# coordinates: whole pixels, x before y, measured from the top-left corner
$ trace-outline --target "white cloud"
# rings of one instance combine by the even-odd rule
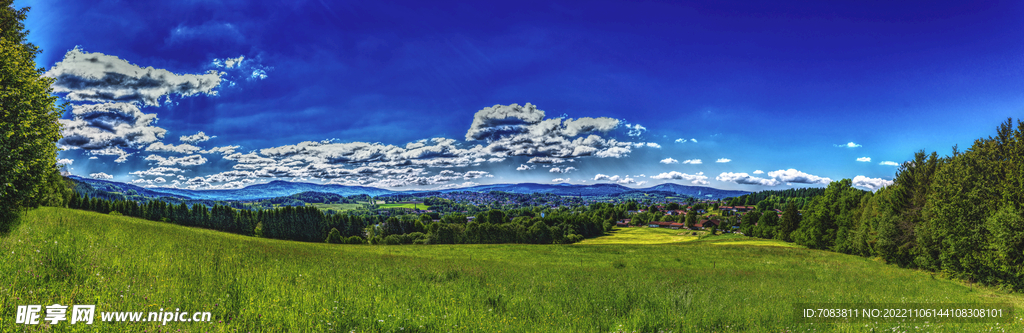
[[[178,168],[164,167],[155,167],[147,170],[130,172],[129,174],[141,177],[152,176],[168,177],[172,177],[177,176],[173,173],[183,172],[183,170]],[[177,175],[179,177],[183,176]]]
[[[670,157],[660,161],[660,163],[667,164],[675,164],[679,163],[679,161]]]
[[[476,179],[484,177],[494,177],[489,172],[483,171],[468,171],[462,175],[463,179]],[[449,170],[444,170],[447,171],[451,171]]]
[[[871,158],[869,157],[862,157],[855,159],[859,162],[870,162],[871,160]]]
[[[703,172],[699,172],[695,174],[688,174],[675,171],[672,171],[667,173],[663,173],[649,177],[654,179],[677,180],[685,180],[689,181],[693,184],[698,185],[709,185],[708,178]]]
[[[571,179],[569,178],[555,178],[557,179],[553,179],[552,182],[558,183],[567,182]]]
[[[565,120],[561,131],[565,136],[572,137],[597,132],[606,133],[618,127],[619,121],[611,118],[603,117],[595,118],[587,117],[583,117],[578,119],[571,119]]]
[[[755,174],[762,174],[765,172],[761,170],[756,170],[752,173]]]
[[[99,158],[97,156],[93,156],[88,158],[91,160],[94,160]]]
[[[696,143],[698,142],[695,138],[691,138],[690,141]]]
[[[215,67],[222,68],[227,68],[229,69],[238,66],[240,67],[243,60],[245,59],[243,55],[236,58],[231,58],[219,59],[217,58],[213,59],[212,63]]]
[[[620,184],[628,185],[629,184],[636,184],[635,180],[632,178],[628,177],[624,177],[622,178],[614,181]],[[612,178],[616,178],[619,176],[615,176]]]
[[[627,155],[631,152],[629,148],[621,147],[612,147],[605,150],[598,152],[595,156],[603,158],[611,157],[618,158],[623,157]]]
[[[702,160],[700,159],[690,159],[682,162],[684,164],[702,164]]]
[[[61,165],[66,166],[70,166],[73,162],[75,160],[71,159],[59,159],[56,163],[56,165],[61,166]]]
[[[259,79],[259,80],[266,79],[268,76],[265,71],[266,70],[258,68],[254,68],[256,69],[253,69],[251,74],[250,76],[250,80],[254,80]]]
[[[104,156],[119,156],[115,161],[117,163],[124,163],[128,156],[134,155],[134,153],[129,153],[124,150],[116,146],[112,146],[101,149],[91,150],[86,151],[87,154],[94,155],[95,158],[95,155]]]
[[[528,103],[522,107],[517,104],[507,105],[497,105],[483,109],[474,114],[474,119],[466,135],[466,141],[485,141],[487,145],[478,145],[478,153],[496,157],[523,156],[566,159],[585,156],[610,157],[620,158],[628,155],[633,147],[644,147],[659,148],[657,143],[642,143],[624,142],[600,136],[619,127],[620,120],[606,117],[570,119],[558,118],[545,119],[545,112]],[[637,125],[630,125],[631,129],[636,130]]]
[[[855,186],[865,188],[870,191],[874,191],[886,186],[892,185],[893,181],[880,178],[869,178],[864,176],[858,175],[852,181],[852,185]]]
[[[567,161],[571,162],[573,160],[568,160],[560,158],[542,157],[533,157],[526,162],[528,163],[551,164],[553,164],[562,163]]]
[[[91,178],[103,180],[109,180],[114,178],[110,175],[102,172],[97,172],[99,173],[91,173],[90,176]]]
[[[717,160],[716,159],[716,163],[726,163],[731,162],[731,159],[725,158],[721,158]]]
[[[63,126],[62,132],[63,138],[57,143],[64,148],[81,148],[87,150],[100,150],[119,147],[128,148],[138,148],[144,145],[158,141],[165,136],[166,130],[158,127],[152,126],[157,120],[156,114],[143,114],[136,105],[128,103],[104,103],[101,104],[76,105],[72,107],[73,119],[59,119]]]
[[[166,145],[161,142],[156,142],[149,145],[144,151],[151,152],[170,152],[186,154],[191,154],[201,150],[201,148],[189,144],[171,145]]]
[[[157,165],[170,167],[173,166],[193,166],[205,164],[208,160],[200,155],[192,155],[180,157],[171,157],[169,158],[157,155],[149,155],[144,159],[147,161],[154,161]]]
[[[836,147],[853,148],[862,147],[862,145],[854,143],[855,142],[850,142],[846,144],[838,144],[833,146]]]
[[[506,105],[496,105],[480,110],[474,115],[474,119],[465,137],[466,141],[481,140],[499,140],[504,136],[510,134],[520,134],[530,132],[530,127],[539,124],[544,119],[545,115],[544,111],[538,109],[530,103],[526,103],[523,107],[516,104]]]
[[[179,140],[182,142],[193,144],[206,141],[214,137],[207,136],[202,130],[193,135],[184,136],[180,136]]]
[[[594,181],[607,180],[612,180],[611,177],[611,176],[603,174],[597,174],[593,179]],[[618,178],[618,176],[614,176],[616,177],[615,180],[619,179]]]
[[[52,85],[54,93],[65,94],[64,99],[71,101],[109,102],[121,102],[138,103],[144,105],[159,106],[161,97],[173,95],[190,96],[198,94],[217,95],[216,87],[221,83],[221,73],[212,70],[204,74],[176,74],[166,70],[149,67],[144,68],[130,63],[117,57],[98,53],[87,53],[76,47],[66,53],[64,59],[56,64],[42,76],[56,79]]]
[[[215,147],[208,150],[203,150],[199,153],[206,154],[210,154],[219,153],[223,155],[230,155],[234,153],[240,146],[236,145],[231,145],[227,146]]]
[[[633,137],[638,137],[642,135],[647,129],[643,126],[636,124],[632,125],[626,124],[625,127],[629,130],[627,134],[628,136]]]
[[[568,167],[561,168],[557,167],[554,167],[549,170],[549,172],[554,173],[568,173],[572,171],[576,170],[576,168],[570,166]]]
[[[793,169],[789,169],[787,170],[780,170],[769,172],[768,175],[779,180],[779,181],[792,183],[813,184],[827,184],[833,181],[829,178],[812,175]]]
[[[679,138],[674,141],[676,143],[686,143],[687,141],[688,140],[681,138]]]
[[[880,165],[897,166],[899,166],[899,163],[891,161],[884,161],[878,164]]]
[[[478,111],[465,138],[472,146],[446,138],[423,139],[400,145],[362,142],[310,141],[240,153],[234,152],[239,146],[229,146],[203,150],[183,145],[152,144],[152,150],[177,151],[188,154],[223,153],[224,159],[236,163],[229,172],[240,172],[246,175],[220,174],[221,178],[195,177],[181,184],[186,187],[209,189],[248,179],[288,177],[292,179],[316,179],[335,184],[389,187],[420,186],[428,185],[437,186],[447,184],[456,178],[471,179],[494,176],[486,172],[454,174],[447,170],[432,174],[423,168],[441,168],[464,167],[500,162],[514,156],[524,156],[530,159],[515,169],[522,171],[535,168],[535,164],[549,165],[568,162],[587,156],[607,158],[628,156],[632,148],[661,148],[657,143],[649,142],[638,143],[621,141],[601,135],[619,127],[620,121],[612,118],[544,118],[544,112],[529,104],[522,106],[513,104],[508,106],[498,105]],[[208,161],[199,154],[178,158],[150,155],[145,159],[159,166],[186,166],[204,164]],[[563,173],[578,171],[575,167],[552,166],[548,172]],[[182,137],[183,141],[192,142],[194,137],[204,137],[204,132],[192,136]],[[610,181],[621,181],[621,177],[616,176]],[[228,175],[237,179],[225,180]]]
[[[738,173],[724,172],[717,176],[715,180],[726,182],[733,182],[739,184],[770,186],[776,186],[782,183],[775,179],[767,179],[751,176],[745,173]]]

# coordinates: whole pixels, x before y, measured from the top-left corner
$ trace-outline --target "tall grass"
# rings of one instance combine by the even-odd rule
[[[43,208],[28,213],[19,227],[0,240],[0,331],[91,331],[278,332],[685,332],[882,331],[1022,331],[1024,322],[1019,313],[1014,324],[907,325],[893,324],[797,324],[790,314],[792,302],[863,302],[886,303],[917,302],[1013,302],[1021,307],[1021,295],[1006,295],[962,285],[921,272],[902,269],[859,257],[806,249],[763,246],[715,246],[713,239],[666,244],[544,245],[436,245],[375,246],[315,244],[253,238],[169,224],[67,209]],[[160,308],[213,312],[212,323],[108,323],[25,326],[13,324],[17,304],[97,304],[97,311],[156,311]]]

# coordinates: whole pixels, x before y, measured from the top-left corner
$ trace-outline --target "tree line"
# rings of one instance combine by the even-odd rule
[[[436,214],[406,215],[388,217],[372,214],[357,214],[326,213],[314,207],[283,207],[275,209],[247,210],[217,204],[210,207],[200,204],[170,203],[159,200],[140,202],[129,200],[110,200],[103,198],[74,195],[67,201],[67,208],[88,210],[106,214],[121,215],[252,236],[297,241],[360,244],[490,244],[503,243],[566,244],[601,235],[614,226],[615,217],[622,213],[603,205],[578,209],[547,210],[547,214],[539,214],[536,210],[520,209],[506,211],[492,210],[478,214],[471,219],[461,214],[448,214],[435,222]]]
[[[313,207],[285,207],[267,210],[251,210],[237,209],[223,205],[216,205],[209,207],[199,204],[188,205],[184,203],[174,204],[158,200],[139,202],[128,200],[111,200],[74,195],[67,203],[68,208],[88,210],[106,214],[122,215],[195,227],[205,228],[245,235],[279,239],[312,242],[323,241],[331,229],[336,229],[344,237],[358,237],[362,239],[365,226],[380,222],[381,217],[372,215],[326,214]]]
[[[962,152],[954,145],[951,156],[938,157],[937,153],[916,152],[913,159],[902,164],[898,170],[892,184],[872,193],[853,188],[850,178],[832,182],[821,195],[808,202],[801,215],[791,202],[779,219],[774,212],[745,214],[742,219],[741,230],[751,236],[792,241],[810,248],[864,256],[879,257],[899,266],[943,273],[951,277],[1019,290],[1024,289],[1024,167],[1024,122],[1008,120],[997,127],[996,135],[976,140],[970,149]]]

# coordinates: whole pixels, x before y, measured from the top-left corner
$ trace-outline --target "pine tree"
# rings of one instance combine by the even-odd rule
[[[789,200],[783,213],[783,215],[779,225],[779,229],[776,238],[784,241],[791,242],[791,233],[799,227],[800,219],[799,213],[795,204],[795,200]]]

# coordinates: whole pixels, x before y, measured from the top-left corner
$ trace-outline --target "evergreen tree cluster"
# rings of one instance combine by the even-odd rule
[[[976,140],[970,149],[962,153],[954,146],[952,156],[940,157],[935,153],[916,152],[913,159],[900,165],[893,184],[872,193],[853,188],[850,178],[832,182],[821,195],[808,202],[800,215],[792,202],[788,203],[780,221],[773,221],[774,212],[745,214],[742,219],[742,230],[747,235],[791,241],[812,248],[864,256],[876,256],[899,266],[941,272],[951,277],[1019,290],[1024,289],[1024,168],[1024,122],[1017,121],[1015,130],[1010,118],[998,127],[996,136]]]
[[[725,203],[729,206],[757,206],[759,211],[781,209],[791,202],[795,203],[798,209],[803,209],[804,205],[814,197],[822,195],[826,189],[822,188],[793,188],[784,190],[767,190],[756,192],[733,198],[728,198]]]
[[[120,215],[173,223],[186,226],[199,227],[245,235],[279,239],[312,242],[323,242],[330,231],[336,228],[343,237],[363,237],[363,230],[366,225],[379,222],[379,217],[345,214],[326,214],[315,208],[307,207],[286,207],[270,210],[241,210],[223,205],[215,205],[211,208],[198,204],[190,206],[184,203],[174,204],[158,200],[139,202],[127,200],[109,200],[98,198],[73,196],[68,204],[69,208],[88,210],[106,214],[115,212]]]

